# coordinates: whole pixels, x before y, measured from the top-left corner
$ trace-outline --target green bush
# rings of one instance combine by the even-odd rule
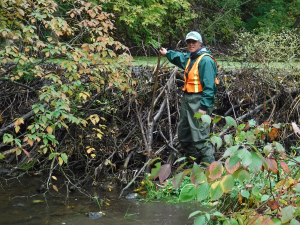
[[[288,62],[295,58],[299,57],[300,51],[300,36],[295,28],[295,30],[284,30],[279,33],[272,32],[269,30],[255,35],[255,31],[251,32],[243,32],[237,35],[235,42],[233,44],[234,48],[232,52],[236,57],[236,59],[240,61],[255,62],[269,63],[270,62]]]

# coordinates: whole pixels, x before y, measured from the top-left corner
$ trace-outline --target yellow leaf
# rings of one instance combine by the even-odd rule
[[[96,123],[98,123],[100,119],[99,120],[99,116],[96,114],[94,114],[89,117],[89,118],[94,125],[96,125]]]
[[[286,205],[288,204],[285,200],[281,199],[279,199],[279,201]]]
[[[60,157],[58,158],[60,166],[63,164],[63,159]]]
[[[52,134],[53,130],[49,125],[46,129],[48,133]]]
[[[45,54],[46,57],[49,57],[50,55],[49,51],[48,53],[47,51]]]
[[[110,204],[106,202],[105,203],[108,207]]]
[[[111,193],[111,188],[109,188],[108,189]]]
[[[54,176],[51,177],[55,180],[56,180],[58,179]]]
[[[211,186],[212,189],[214,189],[219,185],[220,181],[216,181],[218,182],[213,183]]]
[[[58,189],[56,185],[53,185],[53,189],[58,192]]]
[[[87,151],[88,155],[89,154],[93,151],[95,151],[95,149],[93,148],[89,148]]]
[[[16,126],[18,127],[15,127],[15,132],[18,133],[20,129],[20,126]]]
[[[34,141],[31,139],[29,139],[27,140],[30,146],[33,146]]]
[[[18,8],[16,8],[19,13],[23,16],[24,16],[24,11],[22,9]]]
[[[94,154],[89,155],[93,158],[95,158],[97,156]]]

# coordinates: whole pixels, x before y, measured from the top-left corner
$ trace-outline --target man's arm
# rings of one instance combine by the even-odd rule
[[[166,56],[171,63],[175,65],[184,70],[186,66],[187,61],[189,57],[189,54],[170,50],[167,51],[165,48],[161,48],[160,51],[161,55],[163,56],[167,55]]]
[[[207,56],[204,56],[202,60],[200,61],[199,66],[199,72],[201,84],[203,89],[202,96],[200,103],[200,107],[199,112],[201,113],[206,111],[208,107],[213,107],[214,103],[214,100],[216,92],[216,86],[215,81],[217,70],[216,65],[214,61],[211,57]]]

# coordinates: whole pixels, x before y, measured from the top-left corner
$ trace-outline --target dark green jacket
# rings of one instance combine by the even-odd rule
[[[204,56],[200,62],[199,65],[199,75],[201,84],[203,89],[202,93],[202,97],[200,101],[200,109],[205,110],[209,107],[213,107],[215,95],[216,93],[216,87],[215,80],[217,72],[217,69],[215,61],[209,56]],[[191,69],[195,62],[198,57],[193,56],[192,58],[191,53],[183,53],[175,51],[169,50],[168,51],[166,55],[166,56],[171,63],[175,65],[184,70],[185,70],[186,65],[188,60],[189,59],[191,56],[191,62],[189,66],[189,69]],[[202,48],[200,52],[196,53],[198,56],[205,53],[211,54],[212,53],[204,48]]]

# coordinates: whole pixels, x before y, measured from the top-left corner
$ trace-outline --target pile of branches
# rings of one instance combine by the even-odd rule
[[[62,171],[71,184],[76,187],[92,180],[96,181],[105,177],[113,177],[119,179],[122,183],[129,184],[145,170],[147,165],[154,157],[161,157],[164,161],[171,163],[181,154],[176,148],[178,143],[177,136],[177,127],[180,116],[180,106],[183,83],[183,72],[176,67],[167,67],[163,64],[160,68],[140,67],[130,67],[133,78],[131,81],[132,93],[127,94],[110,86],[106,87],[105,92],[96,93],[87,100],[84,105],[73,109],[82,114],[93,122],[86,127],[79,127],[74,124],[67,124],[68,128],[63,127],[56,130],[55,136],[59,143],[55,149],[68,155],[68,163],[61,166],[42,152],[38,143],[32,146],[21,146],[25,149],[21,154],[14,151],[9,144],[0,143],[2,162],[7,165],[15,165],[9,174],[19,174],[18,171],[24,172],[41,171],[45,170],[51,175],[55,169]],[[259,124],[264,122],[273,123],[284,123],[299,122],[299,107],[300,97],[297,85],[299,74],[297,70],[244,68],[238,69],[224,69],[220,68],[218,74],[220,82],[216,96],[214,115],[232,116],[236,121],[254,119]],[[48,85],[47,80],[33,77],[26,77],[16,81],[7,80],[0,77],[1,120],[0,125],[0,139],[7,132],[20,139],[28,132],[23,128],[34,120],[34,112],[31,107],[39,102],[38,95],[41,88]],[[296,146],[297,140],[291,131],[286,127],[277,138],[290,146]],[[224,130],[222,124],[212,126],[212,132],[217,133],[221,136],[234,130]],[[21,125],[20,131],[16,134],[14,118],[23,118],[25,126]],[[97,137],[97,124],[92,121],[101,120],[103,131],[101,139]],[[59,66],[55,64],[42,64],[44,70],[57,70]],[[153,96],[153,87],[157,70],[158,72],[158,80],[156,90]],[[154,95],[154,100],[151,104]]]

